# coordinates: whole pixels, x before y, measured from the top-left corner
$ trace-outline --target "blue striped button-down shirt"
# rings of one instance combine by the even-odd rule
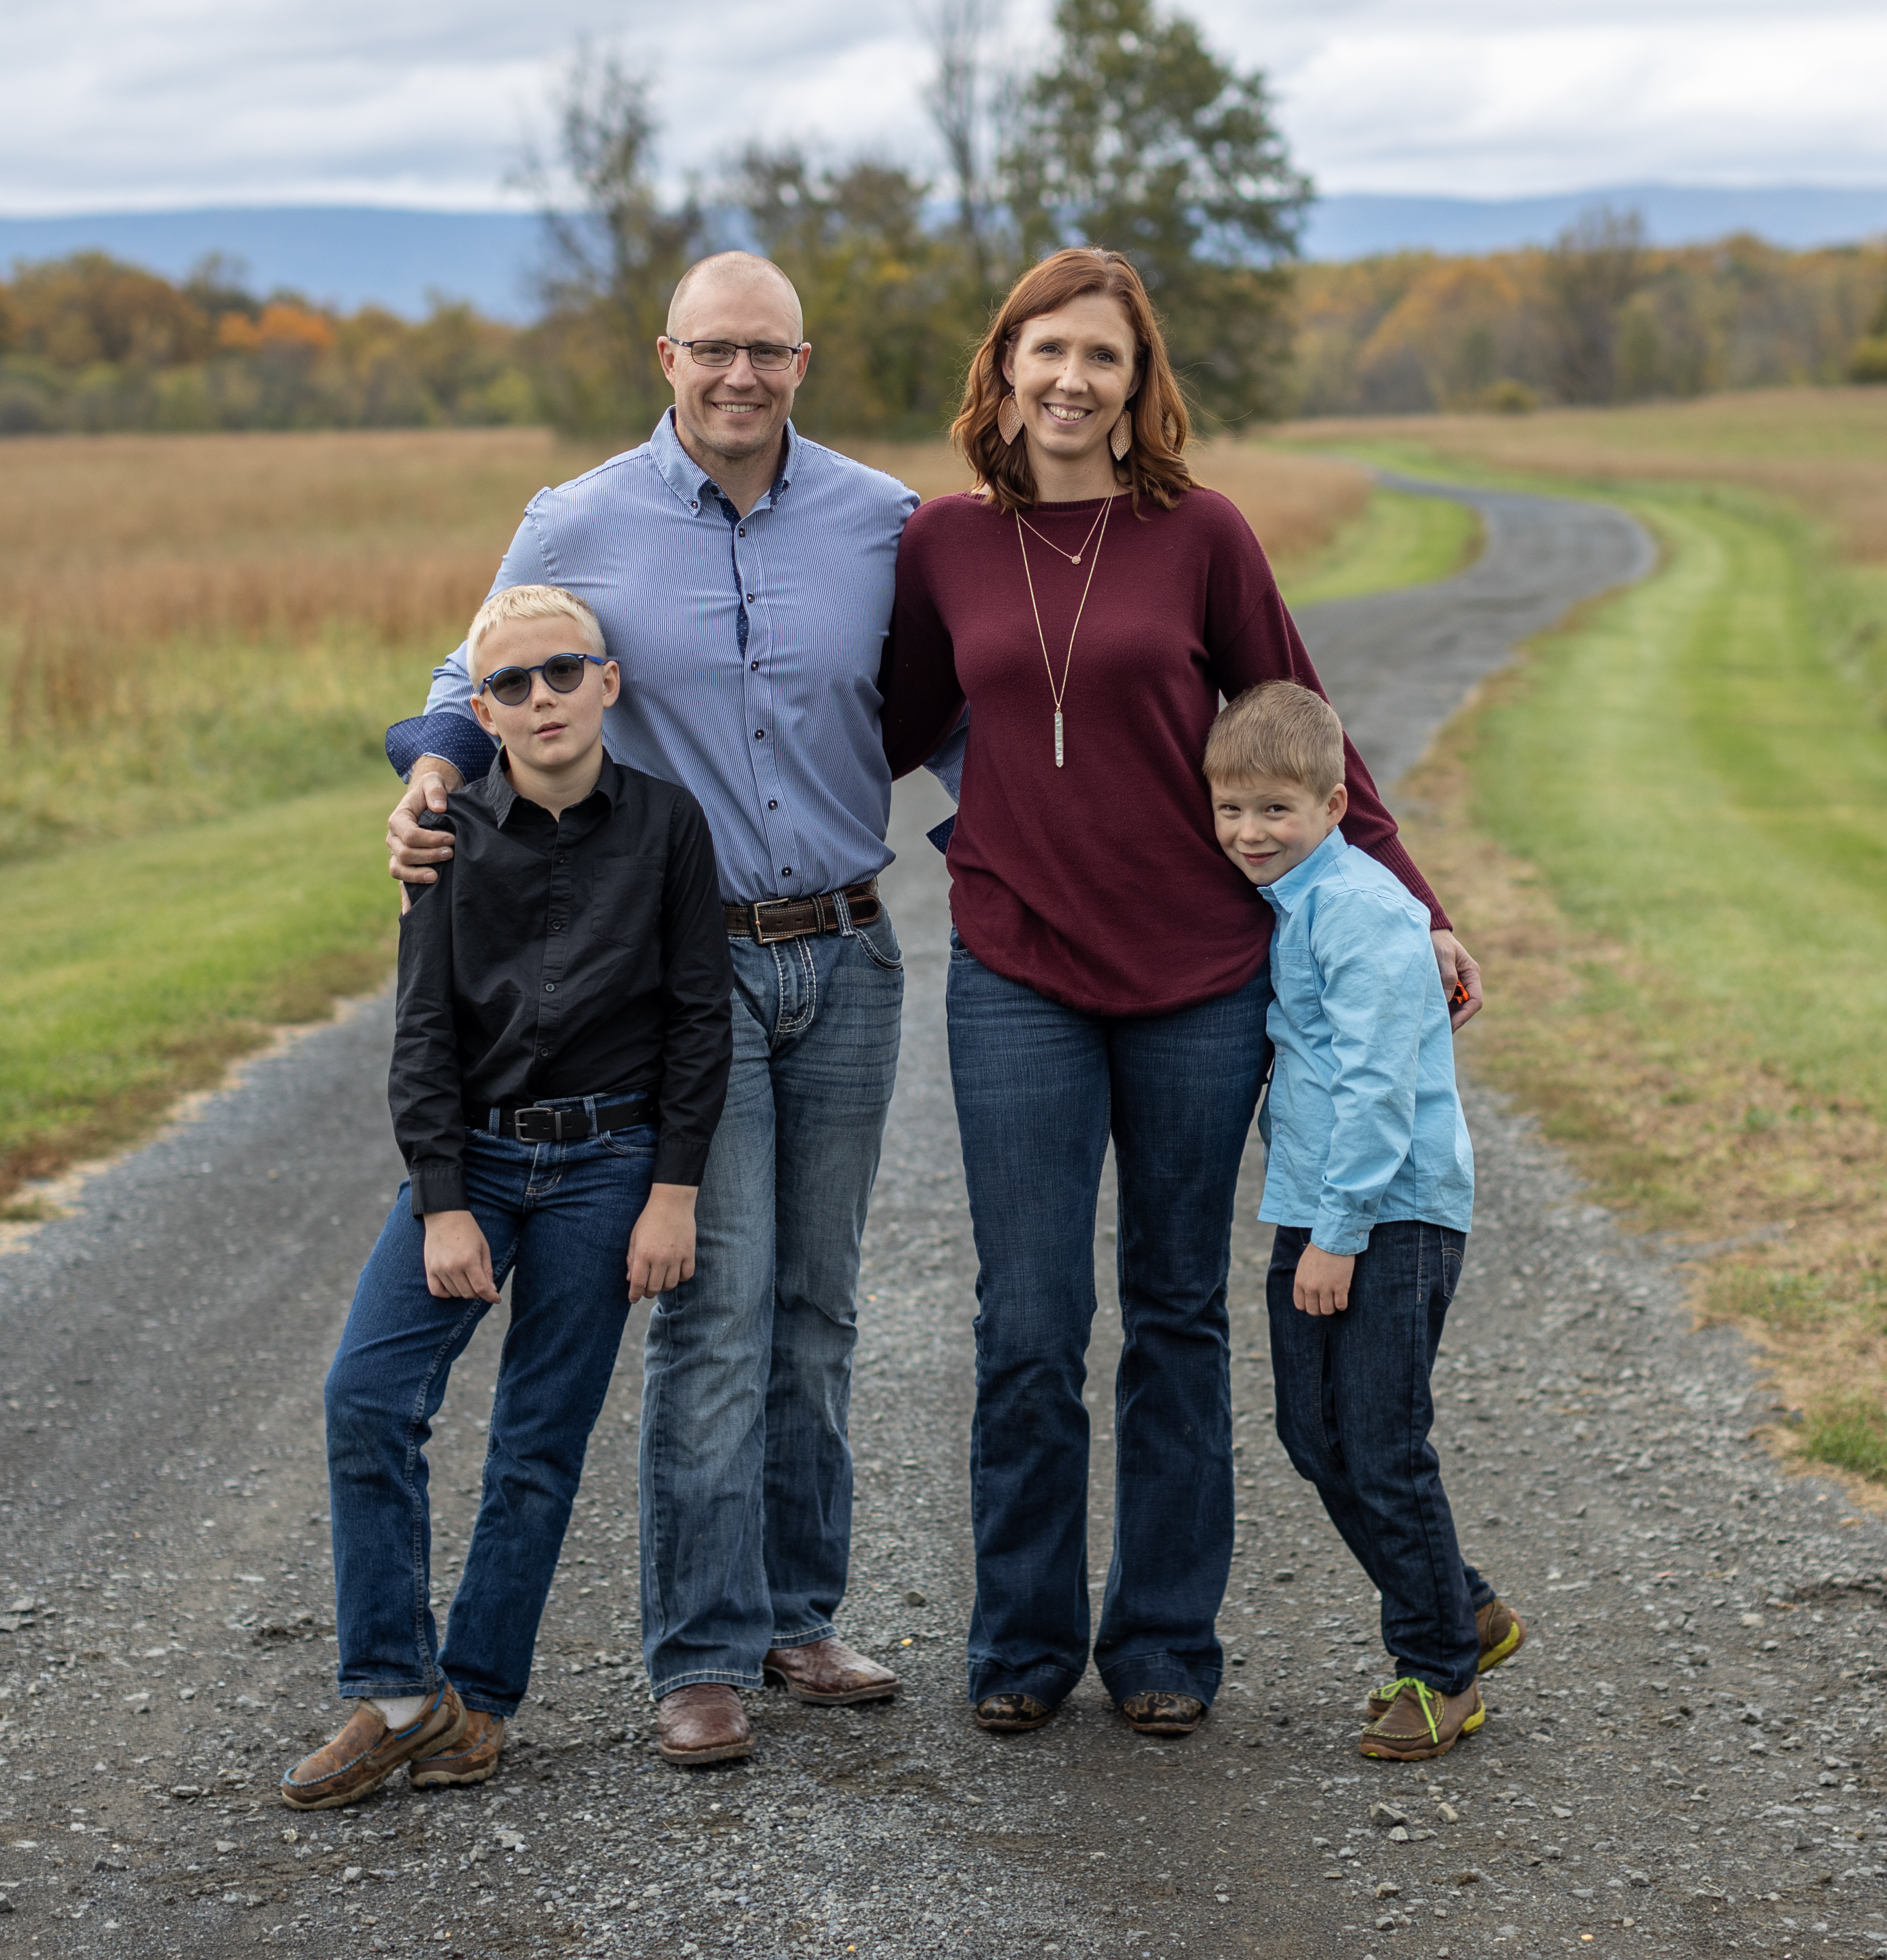
[[[492,587],[551,583],[579,595],[595,609],[623,685],[603,724],[606,748],[614,759],[687,788],[702,805],[714,837],[724,898],[740,902],[819,892],[871,877],[891,861],[884,842],[892,784],[881,743],[877,679],[892,606],[896,552],[917,497],[899,482],[803,438],[788,425],[784,463],[771,492],[740,518],[685,451],[666,415],[649,442],[532,500]],[[422,752],[444,756],[470,778],[485,772],[494,752],[472,718],[463,644],[436,672],[425,714],[389,730],[388,755],[403,775]]]

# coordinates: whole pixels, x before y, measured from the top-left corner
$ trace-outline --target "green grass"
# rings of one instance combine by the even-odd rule
[[[1812,1408],[1806,1414],[1800,1440],[1803,1454],[1809,1459],[1843,1469],[1876,1483],[1887,1483],[1887,1413],[1877,1398],[1862,1394],[1832,1397]]]
[[[0,1187],[144,1133],[178,1092],[213,1080],[227,1061],[265,1039],[266,1024],[320,1018],[336,994],[371,985],[386,969],[396,904],[379,840],[396,786],[383,767],[340,787],[136,841],[87,846],[0,870],[0,913],[8,922],[0,948]]]
[[[1527,685],[1493,703],[1480,724],[1475,762],[1476,816],[1500,842],[1540,868],[1570,918],[1639,950],[1701,1006],[1740,1027],[1755,1052],[1814,1096],[1857,1098],[1887,1115],[1887,1046],[1879,1037],[1887,1005],[1887,735],[1829,640],[1831,591],[1847,576],[1822,554],[1806,524],[1780,510],[1734,494],[1660,488],[1618,495],[1660,533],[1668,555],[1660,574],[1542,646]],[[1848,594],[1844,609],[1863,612],[1866,597]]]
[[[1478,552],[1481,537],[1480,522],[1472,510],[1449,500],[1377,489],[1362,514],[1343,528],[1329,545],[1306,562],[1288,568],[1280,584],[1287,603],[1294,608],[1384,590],[1435,582],[1460,571]]]

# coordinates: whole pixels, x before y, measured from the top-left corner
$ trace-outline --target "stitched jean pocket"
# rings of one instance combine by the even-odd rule
[[[854,937],[875,965],[886,971],[899,972],[902,971],[902,949],[887,912],[881,908],[879,918],[871,924],[856,927]],[[888,951],[879,943],[881,940],[888,945]]]
[[[610,1155],[622,1158],[654,1155],[657,1143],[657,1129],[653,1124],[641,1124],[605,1132],[599,1140]]]

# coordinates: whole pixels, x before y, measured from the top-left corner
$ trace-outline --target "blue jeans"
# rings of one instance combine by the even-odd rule
[[[860,1243],[896,1068],[903,985],[901,952],[887,913],[847,933],[764,946],[733,938],[733,1055],[728,1094],[698,1196],[696,1275],[657,1302],[647,1332],[640,1479],[644,1656],[654,1694],[705,1682],[757,1688],[765,1652],[827,1637],[845,1587],[850,1548],[853,1466],[847,1440]]]
[[[1474,1612],[1495,1596],[1494,1589],[1462,1560],[1430,1433],[1434,1414],[1430,1376],[1465,1252],[1465,1234],[1424,1222],[1379,1223],[1354,1268],[1348,1308],[1334,1316],[1308,1316],[1293,1305],[1294,1277],[1311,1235],[1303,1228],[1278,1227],[1267,1282],[1278,1430],[1294,1467],[1316,1487],[1327,1513],[1381,1596],[1382,1638],[1398,1669],[1446,1694],[1462,1694],[1476,1678],[1479,1653]]]
[[[1177,1691],[1211,1703],[1223,1671],[1214,1624],[1230,1567],[1233,1516],[1227,1296],[1230,1228],[1242,1153],[1271,1050],[1264,1020],[1271,991],[1267,968],[1236,993],[1161,1017],[1108,1019],[1066,1007],[983,966],[953,934],[947,985],[950,1061],[979,1267],[971,1478],[978,1588],[968,1643],[971,1698],[1017,1691],[1056,1705],[1078,1682],[1088,1657],[1087,1532],[1089,1420],[1082,1393],[1093,1314],[1095,1214],[1106,1147],[1113,1138],[1118,1179],[1118,1279],[1125,1338],[1115,1388],[1116,1478],[1113,1546],[1093,1658],[1115,1700],[1147,1689]]]
[[[390,1697],[429,1693],[449,1678],[468,1707],[508,1717],[526,1693],[536,1632],[581,1473],[588,1438],[606,1392],[628,1313],[627,1246],[652,1184],[657,1132],[644,1125],[576,1143],[525,1144],[499,1134],[469,1130],[465,1164],[469,1207],[488,1242],[495,1278],[511,1274],[511,1315],[489,1425],[481,1504],[441,1652],[429,1602],[430,1529],[425,1446],[452,1367],[489,1308],[482,1300],[432,1297],[424,1274],[424,1223],[412,1215],[405,1184],[361,1275],[325,1390],[342,1695]]]

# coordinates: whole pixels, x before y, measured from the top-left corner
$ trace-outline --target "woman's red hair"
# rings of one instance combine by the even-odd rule
[[[1004,512],[1033,508],[1039,499],[1024,438],[1009,444],[1001,434],[997,418],[1003,399],[1011,392],[1001,371],[1004,355],[1026,321],[1049,313],[1089,294],[1105,294],[1122,304],[1135,339],[1138,385],[1129,406],[1134,438],[1126,459],[1115,466],[1117,480],[1131,490],[1136,508],[1142,495],[1169,510],[1194,483],[1182,453],[1190,434],[1189,417],[1172,369],[1157,319],[1138,272],[1124,256],[1099,247],[1071,247],[1057,252],[1030,268],[1014,285],[972,361],[961,409],[951,428],[951,440],[977,473],[979,488]]]

